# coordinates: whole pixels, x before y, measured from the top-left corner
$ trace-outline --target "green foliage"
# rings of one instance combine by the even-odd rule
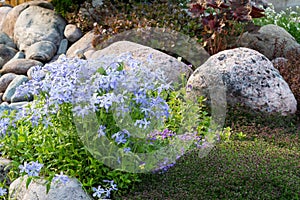
[[[62,102],[52,100],[54,104],[47,104],[56,90],[57,83],[69,81],[73,83],[71,77],[77,80],[76,75],[81,74],[77,69],[81,63],[86,68],[89,63],[79,59],[62,59],[51,65],[59,66],[65,62],[65,70],[70,74],[59,74],[58,70],[48,71],[48,65],[44,68],[35,69],[38,75],[40,70],[44,70],[45,77],[41,80],[37,77],[27,84],[33,84],[37,81],[52,86],[35,96],[35,100],[22,110],[1,113],[0,124],[3,136],[0,140],[1,144],[0,150],[3,157],[13,160],[9,176],[11,181],[27,173],[30,177],[26,180],[26,188],[35,179],[44,178],[48,181],[46,187],[48,192],[53,178],[60,173],[77,178],[88,193],[92,193],[93,189],[104,180],[113,180],[118,186],[118,193],[122,194],[131,190],[133,184],[140,181],[140,175],[124,172],[123,167],[129,163],[122,162],[122,166],[109,167],[104,159],[115,162],[119,159],[131,157],[130,164],[136,162],[145,173],[157,171],[164,169],[165,165],[158,157],[172,159],[170,154],[175,153],[174,157],[178,158],[183,155],[185,151],[190,151],[194,148],[192,144],[197,143],[197,148],[203,142],[198,139],[205,137],[211,118],[202,110],[204,101],[201,97],[197,103],[186,97],[185,88],[186,81],[178,90],[170,89],[170,85],[161,82],[164,76],[154,73],[150,74],[150,70],[141,66],[123,71],[124,64],[105,69],[100,67],[88,83],[87,87],[93,87],[96,83],[94,96],[104,99],[108,93],[106,85],[99,85],[99,81],[109,81],[103,77],[114,77],[109,84],[112,89],[123,91],[122,101],[114,103],[107,107],[101,105],[108,101],[103,100],[91,105],[100,107],[96,111],[95,120],[101,129],[94,125],[98,131],[90,130],[89,119],[85,121],[81,116],[73,115],[75,105],[67,98],[58,97]],[[163,149],[160,155],[155,155],[155,159],[145,161],[134,153],[151,153],[166,146],[170,146],[170,150]],[[37,162],[42,166],[37,175],[30,175],[25,169],[26,163]],[[182,135],[187,134],[193,138],[187,141],[192,143],[186,149],[185,138],[173,138],[175,134]],[[144,88],[145,92],[141,97],[131,92],[132,87],[140,91]],[[71,87],[64,86],[65,92],[77,90],[82,91],[74,86]],[[87,122],[82,124],[84,132],[79,131],[78,119]],[[127,83],[123,85],[117,81],[118,76],[124,75],[124,79],[118,80]],[[148,124],[143,127],[138,124],[146,120]],[[148,115],[141,111],[142,104],[147,111]],[[141,132],[145,137],[134,137]],[[159,132],[158,137],[152,137],[155,132]],[[124,109],[127,105],[131,105],[130,110]],[[57,78],[53,84],[52,75]],[[125,152],[125,148],[130,148],[129,152]],[[108,147],[106,143],[115,144]],[[83,83],[78,87],[86,87]],[[77,95],[84,96],[85,92]],[[123,132],[127,134],[125,140]],[[24,88],[30,88],[25,84]],[[133,125],[130,121],[138,125]],[[115,109],[119,110],[118,114]]]
[[[119,182],[120,191],[130,188],[128,182],[132,183],[139,180],[138,175],[134,174],[125,173],[117,170],[111,169],[93,157],[84,147],[75,129],[72,118],[71,105],[62,105],[59,112],[52,115],[52,120],[53,126],[46,127],[42,125],[33,128],[30,121],[19,121],[16,127],[10,135],[8,135],[1,139],[1,142],[5,144],[1,148],[2,156],[7,157],[13,160],[13,164],[9,176],[11,180],[15,180],[20,175],[18,166],[24,162],[37,161],[44,164],[40,176],[45,177],[51,184],[51,180],[55,174],[59,174],[61,172],[71,177],[76,177],[82,184],[85,189],[92,194],[91,187],[100,184],[105,179],[115,180]]]
[[[284,11],[278,12],[280,13],[275,12],[274,8],[267,8],[265,11],[265,17],[259,19],[255,19],[253,20],[256,25],[260,25],[261,26],[269,24],[274,24],[279,26],[283,28],[288,32],[295,38],[298,43],[300,43],[300,7],[298,6],[297,6],[294,11],[291,7],[289,8],[288,8]]]
[[[83,0],[51,0],[51,4],[52,3],[54,7],[56,12],[60,13],[61,15],[65,17],[68,12],[73,12],[80,7],[80,3],[81,4],[85,1]]]
[[[143,177],[143,182],[138,184],[134,194],[128,194],[124,196],[117,196],[116,199],[199,199],[299,199],[299,189],[300,179],[298,175],[300,171],[299,164],[299,153],[297,150],[291,151],[285,148],[281,148],[271,144],[261,141],[228,141],[218,145],[205,157],[200,159],[195,151],[185,156],[178,162],[175,168],[162,175],[150,175]]]

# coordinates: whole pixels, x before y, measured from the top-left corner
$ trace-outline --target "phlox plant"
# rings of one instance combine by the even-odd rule
[[[178,158],[195,147],[200,147],[205,140],[210,118],[203,110],[203,97],[196,101],[186,99],[184,87],[178,88],[176,84],[169,81],[161,70],[151,70],[146,66],[153,64],[151,54],[146,63],[133,59],[132,54],[124,54],[120,56],[105,56],[93,61],[89,61],[61,56],[57,61],[47,64],[43,67],[37,66],[33,68],[32,79],[19,87],[16,91],[17,95],[27,96],[34,95],[34,100],[24,107],[17,110],[3,112],[0,119],[1,141],[2,145],[0,149],[3,156],[13,160],[9,176],[11,180],[26,174],[30,177],[43,177],[48,181],[46,186],[49,191],[52,181],[67,182],[69,177],[76,177],[82,184],[84,189],[96,198],[109,198],[112,192],[121,193],[132,188],[134,183],[141,181],[137,172],[143,173],[164,171],[173,166]]]

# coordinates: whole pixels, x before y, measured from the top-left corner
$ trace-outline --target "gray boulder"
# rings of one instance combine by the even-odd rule
[[[277,69],[274,68],[271,62],[262,54],[254,50],[246,48],[235,48],[237,49],[226,50],[218,53],[212,56],[192,74],[187,83],[188,87],[187,93],[192,96],[206,96],[209,98],[210,76],[219,75],[223,81],[226,88],[227,103],[231,105],[241,104],[253,110],[268,113],[279,113],[283,115],[294,114],[297,108],[297,103],[295,98],[288,85],[279,73]]]
[[[16,46],[11,38],[5,33],[0,31],[0,44],[3,44],[12,48],[16,49]]]
[[[14,57],[17,52],[17,50],[8,46],[1,44],[0,45],[0,69],[2,68],[4,64],[8,62],[8,61]]]
[[[26,58],[29,59],[37,60],[42,62],[46,62],[50,60],[56,53],[57,49],[56,45],[52,42],[48,41],[41,41],[33,44],[29,47],[28,48],[26,52]]]
[[[30,46],[35,43],[42,41],[49,41],[54,43],[58,48],[60,42],[63,38],[63,32],[66,25],[66,21],[52,10],[51,10],[37,6],[31,6],[24,10],[19,16],[15,24],[14,36],[14,40],[19,50],[23,51],[27,54],[26,49]]]
[[[1,74],[12,73],[18,74],[21,75],[27,75],[27,71],[33,66],[40,65],[38,66],[43,66],[43,63],[40,62],[36,60],[26,59],[13,59],[4,65],[3,67],[0,71]]]
[[[78,180],[74,178],[70,178],[70,179],[66,184],[58,183],[52,183],[48,195],[46,192],[46,185],[45,187],[46,180],[41,179],[33,180],[29,185],[27,190],[26,187],[26,181],[28,177],[24,176],[19,178],[12,182],[9,188],[9,197],[16,200],[39,200],[43,199],[44,200],[92,200],[92,198],[82,189],[82,185],[78,181]]]
[[[28,79],[26,76],[22,75],[18,75],[8,86],[2,97],[3,101],[10,102],[11,102],[13,95],[14,95],[17,88],[18,87],[29,80]]]
[[[93,45],[92,47],[92,42],[94,38],[94,33],[95,32],[91,31],[87,33],[72,45],[69,48],[66,53],[67,57],[76,57],[76,52],[80,50],[81,51],[84,53],[85,52],[89,50],[94,49]]]
[[[64,34],[68,41],[70,41],[72,43],[76,41],[81,38],[83,34],[82,32],[76,25],[72,24],[67,24],[69,25],[66,25],[64,32]]]
[[[160,69],[164,72],[167,80],[176,83],[181,82],[182,73],[187,79],[191,75],[192,69],[184,63],[179,61],[175,58],[164,53],[146,46],[141,45],[136,43],[125,41],[116,42],[105,48],[97,51],[92,54],[90,59],[96,59],[106,55],[113,55],[118,56],[128,52],[132,53],[133,57],[134,58],[141,61],[146,63],[150,55],[152,55],[152,64],[148,66],[151,70]]]
[[[53,10],[54,8],[52,4],[46,1],[38,0],[36,1],[31,1],[20,4],[14,7],[8,12],[6,16],[3,20],[2,27],[2,31],[6,33],[7,33],[8,36],[13,39],[14,38],[14,34],[15,24],[21,12],[31,6],[39,6],[44,8],[51,9]]]
[[[17,75],[13,73],[7,73],[0,77],[0,93],[6,92],[5,91],[6,89],[10,83]]]
[[[249,48],[258,51],[264,55],[270,60],[271,60],[277,57],[285,57],[288,51],[292,51],[296,49],[300,50],[300,44],[298,44],[294,37],[289,34],[286,30],[278,26],[271,24],[267,24],[269,25],[262,26],[258,31],[246,32],[240,38],[238,43],[240,46]]]

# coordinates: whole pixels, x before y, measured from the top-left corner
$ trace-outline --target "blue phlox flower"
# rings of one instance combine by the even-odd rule
[[[133,58],[133,54],[130,52],[126,52],[121,54],[116,58],[117,62],[123,62],[129,59],[132,59]]]
[[[7,193],[7,189],[5,188],[0,187],[0,197],[2,197],[6,195]]]
[[[158,94],[159,94],[164,90],[168,90],[173,89],[173,88],[171,84],[172,84],[172,80],[171,82],[164,84],[160,84],[157,89]]]
[[[63,172],[59,173],[61,174],[56,174],[52,181],[58,183],[60,183],[65,184],[69,182],[70,180],[68,176],[63,174]]]
[[[111,180],[103,180],[103,182],[106,182],[110,184],[110,189],[113,190],[119,190],[117,188],[117,184],[114,183],[114,180],[109,181]]]
[[[119,144],[123,144],[127,142],[126,137],[125,139],[124,135],[115,135],[115,134],[111,137],[114,138],[115,138],[115,142],[119,145]]]
[[[0,136],[2,136],[2,137],[6,135],[7,131],[8,128],[10,123],[10,119],[8,118],[0,118]]]
[[[32,75],[31,73],[32,80],[39,81],[40,81],[45,78],[46,74],[45,71],[44,71],[42,66],[38,65],[34,66],[32,68]]]
[[[135,68],[139,67],[142,63],[141,61],[136,60],[132,58],[130,58],[125,61],[127,65],[131,68]]]
[[[27,120],[28,122],[28,119],[31,123],[33,127],[35,127],[39,125],[39,120],[42,119],[41,114],[36,112],[32,112],[32,114]]]
[[[127,142],[127,141],[126,137],[130,137],[130,133],[125,129],[122,130],[112,135],[112,138],[115,139],[116,142],[119,146],[119,144],[123,144]]]
[[[99,107],[104,107],[108,113],[108,110],[112,105],[115,100],[115,98],[113,97],[115,97],[113,93],[107,93],[103,95],[98,97],[99,103]]]
[[[139,126],[139,128],[142,128],[147,129],[148,127],[151,123],[151,121],[147,121],[147,119],[145,118],[141,120],[136,120],[136,123],[135,121],[134,126]]]
[[[85,106],[82,107],[81,105],[77,105],[73,107],[72,112],[73,112],[75,116],[83,118],[90,113],[89,107]]]
[[[43,165],[43,164],[38,163],[38,161],[34,162],[30,162],[28,165],[26,161],[24,164],[25,165],[21,165],[19,166],[20,172],[21,173],[25,172],[28,176],[38,176],[41,169],[42,169]]]
[[[130,147],[126,147],[123,149],[124,153],[128,153],[131,152],[131,148]]]
[[[104,193],[106,197],[106,190],[105,189],[100,186],[102,185],[99,185],[98,188],[92,187],[92,191],[95,193],[93,193],[93,197],[102,198],[103,198]]]
[[[148,102],[147,99],[146,93],[143,91],[139,91],[134,93],[135,97],[133,99],[136,103],[141,104],[142,104],[142,105],[147,103]]]
[[[104,125],[100,125],[98,131],[98,137],[104,136],[107,134],[105,133],[106,127]]]

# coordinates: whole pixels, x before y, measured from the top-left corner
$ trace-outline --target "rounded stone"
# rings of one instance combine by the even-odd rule
[[[209,98],[209,93],[210,85],[212,82],[211,77],[217,76],[221,77],[227,90],[226,96],[228,104],[232,105],[241,104],[253,110],[268,113],[279,113],[283,115],[294,114],[297,109],[297,103],[295,98],[288,85],[278,71],[266,57],[260,53],[254,50],[246,48],[237,48],[220,52],[212,56],[192,74],[187,83],[188,87],[187,94],[194,96],[205,96]]]

